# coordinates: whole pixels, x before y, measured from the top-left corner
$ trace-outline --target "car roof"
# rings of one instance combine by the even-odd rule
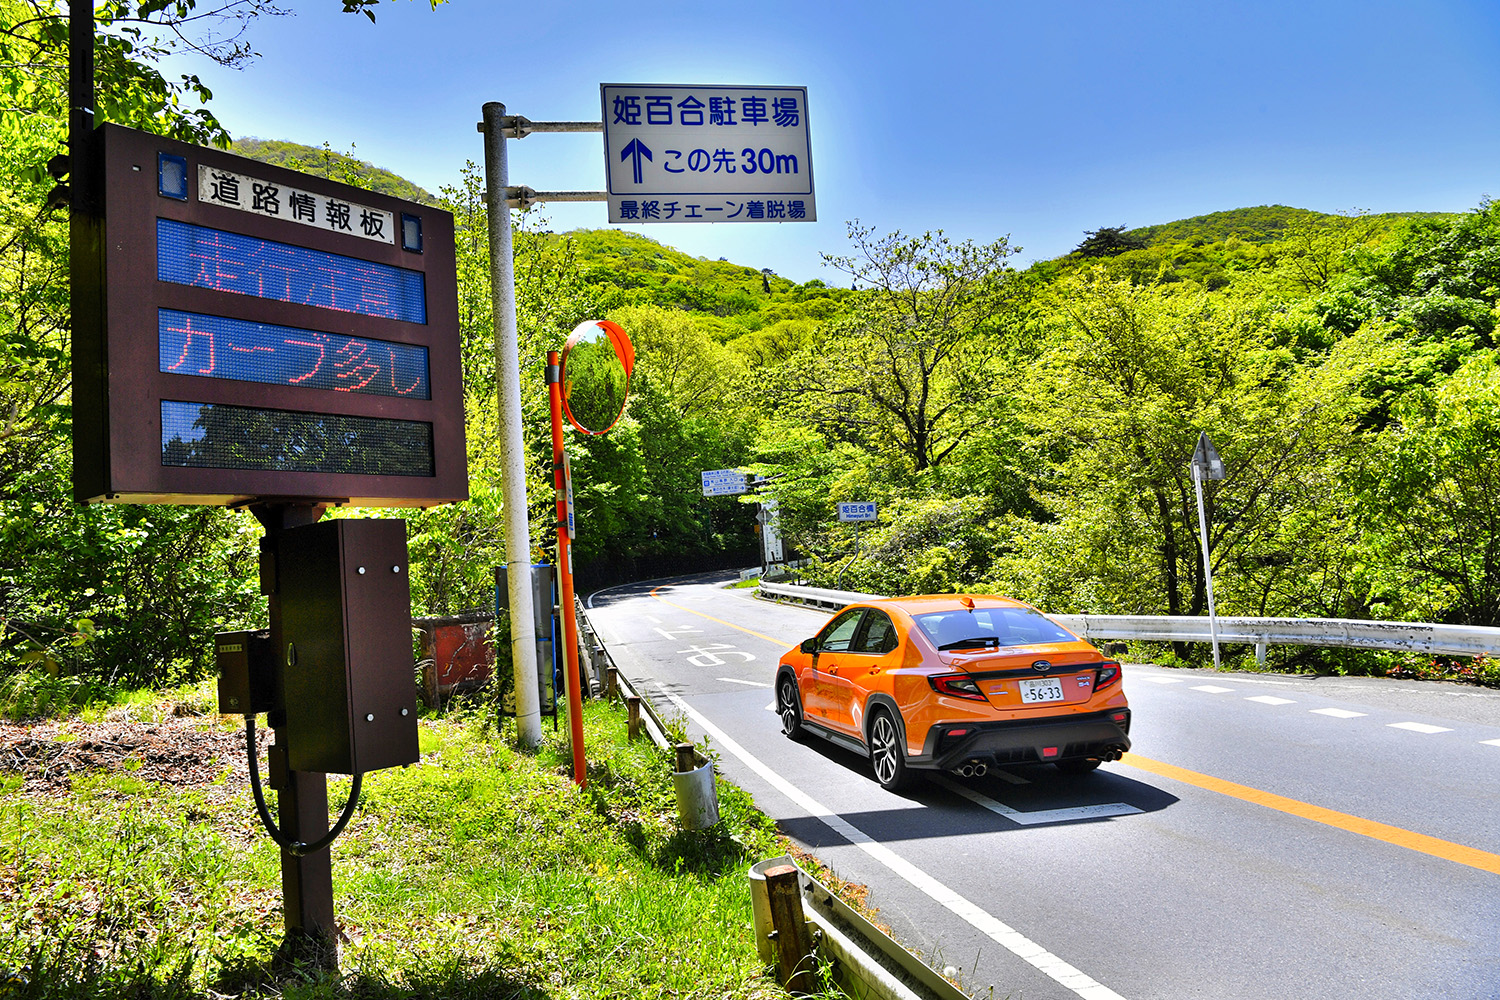
[[[944,594],[940,595],[919,595],[869,600],[860,603],[880,608],[900,610],[908,615],[916,615],[969,609],[969,605],[962,603],[966,597],[975,608],[988,607],[1008,607],[1035,610],[1032,606],[1020,601],[995,595],[968,595]]]

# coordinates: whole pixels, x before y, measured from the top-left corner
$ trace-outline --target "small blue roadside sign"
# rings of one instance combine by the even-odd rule
[[[877,508],[875,502],[849,502],[838,504],[838,521],[843,522],[874,522],[877,518]]]

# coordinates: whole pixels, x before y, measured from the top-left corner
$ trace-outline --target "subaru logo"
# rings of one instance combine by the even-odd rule
[[[1032,669],[1039,671],[1045,671],[1051,668],[1051,662],[1044,660],[1036,660],[1031,665]]]

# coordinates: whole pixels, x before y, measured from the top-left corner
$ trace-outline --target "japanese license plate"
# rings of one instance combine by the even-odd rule
[[[1041,678],[1039,679],[1022,679],[1018,682],[1023,703],[1035,703],[1059,701],[1064,700],[1065,697],[1060,678]]]

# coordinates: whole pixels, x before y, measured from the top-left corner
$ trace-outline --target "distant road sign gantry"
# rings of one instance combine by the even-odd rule
[[[806,87],[772,86],[602,84],[601,91],[610,223],[688,222],[783,222],[816,221]]]

